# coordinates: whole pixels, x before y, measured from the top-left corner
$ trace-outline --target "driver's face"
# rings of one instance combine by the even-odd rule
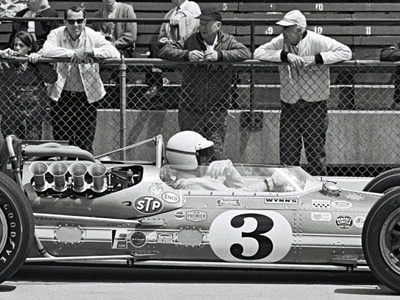
[[[205,156],[200,156],[199,159],[199,165],[208,165],[209,161],[209,157]]]

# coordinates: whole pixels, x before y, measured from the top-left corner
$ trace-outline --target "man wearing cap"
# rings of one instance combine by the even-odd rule
[[[226,129],[227,110],[231,107],[231,101],[233,73],[232,66],[228,64],[221,65],[200,63],[202,64],[191,64],[183,68],[182,91],[179,107],[178,118],[180,130],[194,130],[215,143],[215,155],[213,159],[221,158]],[[251,58],[251,52],[231,35],[225,33],[221,30],[222,22],[222,16],[216,8],[207,8],[196,18],[200,19],[199,32],[193,33],[188,37],[162,47],[159,57],[171,60],[178,61],[203,62],[234,62],[241,61]]]
[[[277,24],[282,27],[282,34],[256,49],[254,55],[254,59],[277,62],[285,62],[289,64],[279,65],[281,88],[280,94],[281,100],[280,133],[280,156],[281,164],[292,165],[299,165],[300,161],[302,145],[304,143],[305,151],[311,174],[316,175],[324,175],[325,145],[328,119],[327,112],[327,102],[330,91],[330,73],[327,65],[351,59],[352,53],[349,47],[331,38],[306,30],[307,25],[305,16],[298,10],[289,11]]]

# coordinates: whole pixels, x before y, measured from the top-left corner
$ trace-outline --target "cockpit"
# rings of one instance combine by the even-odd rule
[[[225,176],[220,176],[216,178],[211,177],[208,173],[208,165],[204,165],[200,166],[194,170],[186,171],[180,170],[168,165],[163,166],[160,177],[164,182],[175,189],[192,190],[213,190],[217,191],[234,190],[238,190],[260,192],[301,192],[309,190],[321,188],[322,183],[304,171],[301,167],[293,166],[261,166],[255,165],[235,164],[234,166],[239,175],[235,177]],[[233,183],[228,181],[238,181]],[[267,182],[273,182],[272,185]]]

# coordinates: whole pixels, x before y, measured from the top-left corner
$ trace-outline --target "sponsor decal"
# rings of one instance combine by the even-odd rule
[[[173,243],[174,241],[174,235],[173,233],[165,232],[161,232],[157,233],[157,243]]]
[[[353,222],[353,219],[349,216],[338,216],[336,220],[336,224],[338,228],[343,229],[348,229],[352,226]]]
[[[112,249],[127,249],[127,235],[128,237],[127,229],[118,229],[116,230],[112,230]]]
[[[352,203],[351,203],[347,201],[333,201],[331,204],[333,208],[340,209],[350,209],[352,207]]]
[[[150,196],[142,196],[144,197],[140,197],[135,200],[134,205],[135,209],[140,212],[146,214],[153,214],[158,212],[161,211],[161,210],[163,206],[162,202],[158,199],[154,197]]]
[[[185,212],[181,210],[177,211],[175,214],[175,218],[178,219],[183,219],[185,216]]]
[[[206,212],[195,210],[197,211],[188,211],[186,214],[186,220],[193,222],[199,222],[207,220],[207,214]]]
[[[284,216],[273,210],[242,210],[235,209],[228,210],[220,214],[213,219],[207,236],[210,246],[215,255],[222,260],[232,262],[243,262],[272,263],[281,261],[290,251],[294,240],[292,228],[289,222]],[[191,232],[189,237],[194,236]]]
[[[296,198],[265,198],[264,203],[267,204],[298,204],[298,199]]]
[[[238,199],[218,199],[217,202],[218,207],[224,206],[228,206],[235,207],[241,206],[240,200]]]
[[[180,201],[180,197],[177,195],[171,192],[164,192],[161,196],[161,197],[165,202],[173,204],[178,203]]]
[[[358,217],[355,217],[353,222],[355,227],[360,228],[362,228],[364,224],[365,220],[365,217],[361,216],[356,216]]]
[[[130,240],[131,244],[135,247],[139,248],[145,245],[146,241],[146,235],[142,232],[138,232],[140,231],[132,233]]]
[[[350,195],[350,193],[344,196],[346,197],[346,198],[353,201],[360,201],[365,200],[365,199],[364,195],[352,193]]]
[[[312,212],[311,215],[311,219],[312,221],[321,222],[328,222],[332,220],[332,214],[327,212]]]
[[[330,201],[328,200],[312,200],[312,207],[314,208],[325,209],[329,209],[330,207]]]

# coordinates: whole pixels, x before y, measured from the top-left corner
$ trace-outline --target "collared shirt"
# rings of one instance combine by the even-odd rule
[[[85,90],[83,85],[82,78],[80,73],[78,64],[71,64],[67,74],[67,77],[65,82],[64,89],[65,91],[84,92]],[[66,38],[72,49],[78,49],[79,47],[79,43],[80,43],[79,39],[78,39],[74,41],[67,33]]]
[[[93,30],[91,28],[85,27],[78,39],[78,48],[88,49],[92,48],[94,53],[94,57],[103,59],[108,58],[119,58],[120,54],[116,48],[108,41],[104,37],[101,33]],[[75,45],[71,44],[68,39],[69,35],[65,25],[51,31],[43,47],[43,56],[54,58],[69,58],[73,56],[75,52]],[[105,90],[99,74],[99,65],[96,63],[92,64],[77,64],[83,87],[89,102],[92,103],[103,98],[105,94]],[[49,97],[56,101],[60,98],[62,92],[66,87],[71,86],[66,83],[73,67],[71,63],[57,63],[58,80],[55,84],[49,87]]]

